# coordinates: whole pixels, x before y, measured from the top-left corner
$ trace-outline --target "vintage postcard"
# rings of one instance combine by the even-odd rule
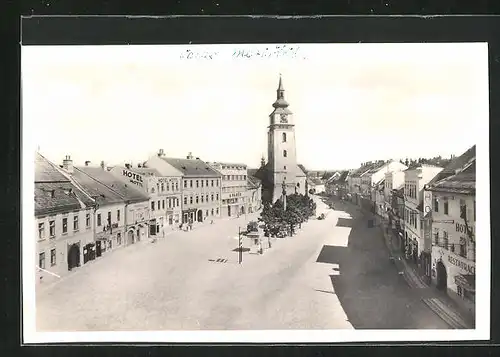
[[[484,43],[282,44],[111,46],[22,46],[23,214],[23,342],[332,342],[476,340],[489,338],[490,289],[488,44]]]

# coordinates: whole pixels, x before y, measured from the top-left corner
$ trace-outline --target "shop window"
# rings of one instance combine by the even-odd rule
[[[51,262],[51,266],[55,266],[56,264],[56,249],[51,249],[51,256],[50,258]]]
[[[39,253],[39,262],[38,267],[42,269],[45,269],[45,252],[41,252],[43,253]]]
[[[63,218],[62,221],[62,232],[63,234],[67,233],[68,227],[68,225],[67,218]]]

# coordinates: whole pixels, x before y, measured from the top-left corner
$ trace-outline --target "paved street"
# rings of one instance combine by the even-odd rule
[[[243,265],[238,265],[237,241],[238,225],[245,227],[245,217],[223,221],[188,232],[176,232],[156,243],[145,242],[113,252],[43,291],[37,297],[37,327],[39,331],[139,330],[248,329],[340,329],[363,328],[447,328],[446,324],[423,304],[414,290],[410,289],[391,263],[378,228],[366,228],[366,222],[346,206],[329,210],[325,220],[310,220],[295,237],[275,240],[271,248],[260,256],[253,251],[243,252]],[[318,200],[318,214],[327,208]],[[248,220],[255,219],[255,215],[249,215]]]

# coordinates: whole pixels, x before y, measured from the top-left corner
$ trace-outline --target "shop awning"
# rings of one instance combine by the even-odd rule
[[[460,286],[463,288],[472,292],[475,292],[475,275],[469,275],[471,274],[466,275],[462,274],[459,274],[455,276],[455,281],[456,285]]]

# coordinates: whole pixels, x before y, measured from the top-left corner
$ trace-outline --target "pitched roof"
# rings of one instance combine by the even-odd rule
[[[306,168],[301,164],[298,164],[298,166],[304,174],[307,174],[308,172]]]
[[[34,194],[35,214],[37,216],[67,212],[93,206],[93,201],[83,192],[70,181],[70,179],[57,169],[55,165],[41,155],[37,153],[35,159],[35,190]]]
[[[261,180],[256,177],[252,176],[247,176],[247,187],[253,188],[257,188],[261,187],[262,183]]]
[[[476,186],[475,159],[469,166],[462,171],[457,174],[447,177],[433,184],[430,188],[433,191],[456,193],[465,194],[470,194],[474,195]]]
[[[403,170],[404,171],[411,171],[420,168],[441,168],[442,170],[442,167],[440,166],[430,164],[420,163],[417,162],[417,163],[410,164],[407,169]]]
[[[90,167],[87,166],[83,167],[75,168],[75,172],[80,171],[82,175],[86,175],[98,183],[107,187],[111,191],[122,199],[131,203],[137,202],[148,201],[149,197],[146,193],[132,184],[123,182],[108,171],[98,167]],[[90,183],[93,181],[87,181]]]
[[[87,194],[95,199],[100,206],[104,205],[120,203],[124,203],[124,199],[119,195],[104,184],[90,176],[86,173],[75,167],[73,172],[72,177],[77,183]],[[99,168],[103,173],[108,171],[105,171],[101,168]]]
[[[69,178],[65,177],[54,164],[37,152],[35,155],[35,182],[70,182]]]
[[[444,169],[445,172],[456,173],[458,169],[459,170],[463,169],[468,163],[475,159],[476,155],[476,145],[473,145],[473,146],[459,156],[453,159],[452,160]]]
[[[183,159],[177,158],[161,157],[162,161],[163,160],[181,172],[184,176],[203,177],[207,177],[222,176],[219,172],[203,161],[199,159]]]
[[[160,172],[157,170],[153,168],[148,168],[143,167],[139,168],[132,168],[131,171],[136,171],[134,172],[146,174],[150,176],[162,176]]]
[[[247,175],[250,176],[255,176],[255,175],[259,169],[249,168],[247,170]]]

